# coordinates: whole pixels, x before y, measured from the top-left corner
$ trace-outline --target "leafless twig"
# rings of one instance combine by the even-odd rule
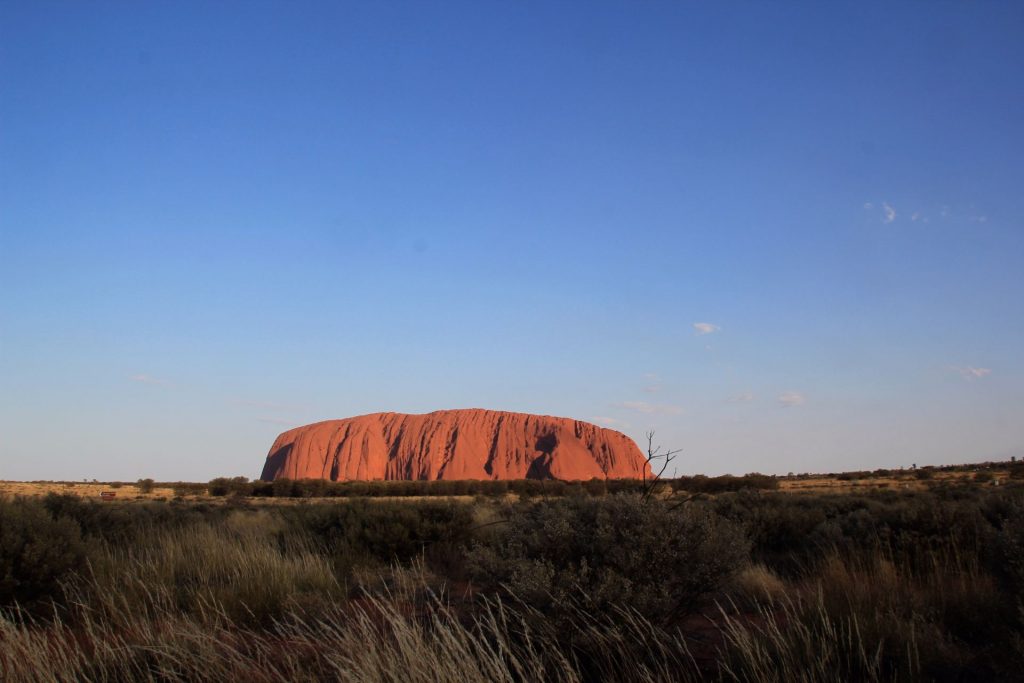
[[[653,445],[654,431],[650,431],[646,433],[648,444],[646,461],[652,472],[652,478],[648,482],[647,467],[644,468],[643,479],[643,501],[648,500],[653,493],[656,485],[670,464],[683,449],[679,449],[663,451],[660,445],[656,447]],[[654,463],[660,460],[660,467],[655,475],[654,473]]]

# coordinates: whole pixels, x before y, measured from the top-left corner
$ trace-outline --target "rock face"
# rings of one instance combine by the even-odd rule
[[[476,409],[438,411],[420,415],[381,413],[316,423],[283,432],[275,441],[269,453],[261,476],[262,480],[311,478],[334,480],[378,480],[537,479],[588,480],[592,478],[641,478],[650,468],[636,443],[622,433],[573,419]]]

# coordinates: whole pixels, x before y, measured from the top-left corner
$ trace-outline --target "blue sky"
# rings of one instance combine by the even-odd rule
[[[579,417],[681,449],[679,473],[827,471],[1024,456],[1024,5],[1006,2],[802,3],[89,3],[5,2],[0,9],[0,479],[207,479],[220,475],[257,476],[274,435],[291,425],[370,412],[482,407]]]

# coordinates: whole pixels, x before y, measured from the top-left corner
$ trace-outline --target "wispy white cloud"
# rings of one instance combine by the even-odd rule
[[[159,379],[146,374],[136,374],[129,377],[131,381],[139,383],[157,386],[169,386],[170,383],[165,380]]]
[[[717,325],[706,322],[697,322],[693,323],[693,327],[698,335],[702,335],[711,334],[720,331],[721,328]]]
[[[612,417],[602,416],[592,416],[589,421],[609,427],[629,427],[629,423]]]
[[[680,406],[665,404],[657,404],[640,401],[629,401],[612,405],[615,407],[622,408],[646,414],[681,415],[685,410]]]
[[[301,406],[270,401],[243,399],[234,399],[228,402],[233,405],[257,408],[268,410],[283,410],[287,411],[301,408]]]
[[[892,223],[896,219],[897,213],[895,209],[887,202],[882,202],[883,219],[882,219],[884,223]]]
[[[866,210],[870,210],[874,208],[874,204],[871,202],[865,202],[862,207]]]
[[[959,367],[954,365],[951,369],[960,374],[965,380],[972,381],[985,377],[991,374],[992,370],[989,368],[969,366]]]
[[[795,391],[788,391],[778,396],[778,402],[787,407],[792,407],[799,406],[805,403],[806,399],[802,393]]]
[[[988,219],[986,215],[972,215],[968,217],[969,221],[973,223],[982,223],[982,224],[986,223]]]
[[[261,416],[255,418],[258,422],[290,427],[295,426],[295,422],[288,420],[273,417]]]
[[[662,388],[661,377],[655,373],[648,372],[643,374],[643,379],[651,382],[642,388],[645,393],[658,393]]]
[[[751,392],[742,392],[742,393],[729,397],[726,401],[733,403],[741,403],[750,402],[755,400],[755,395]]]
[[[922,218],[921,212],[920,211],[916,211],[911,215],[910,219],[912,222],[916,222]]]

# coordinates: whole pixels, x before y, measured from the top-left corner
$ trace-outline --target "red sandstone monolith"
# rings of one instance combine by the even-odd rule
[[[276,479],[380,480],[537,479],[586,480],[593,478],[640,478],[651,469],[635,442],[620,432],[573,419],[477,409],[435,411],[427,414],[380,413],[317,423],[285,431],[275,441],[269,453],[261,477],[264,481]]]

